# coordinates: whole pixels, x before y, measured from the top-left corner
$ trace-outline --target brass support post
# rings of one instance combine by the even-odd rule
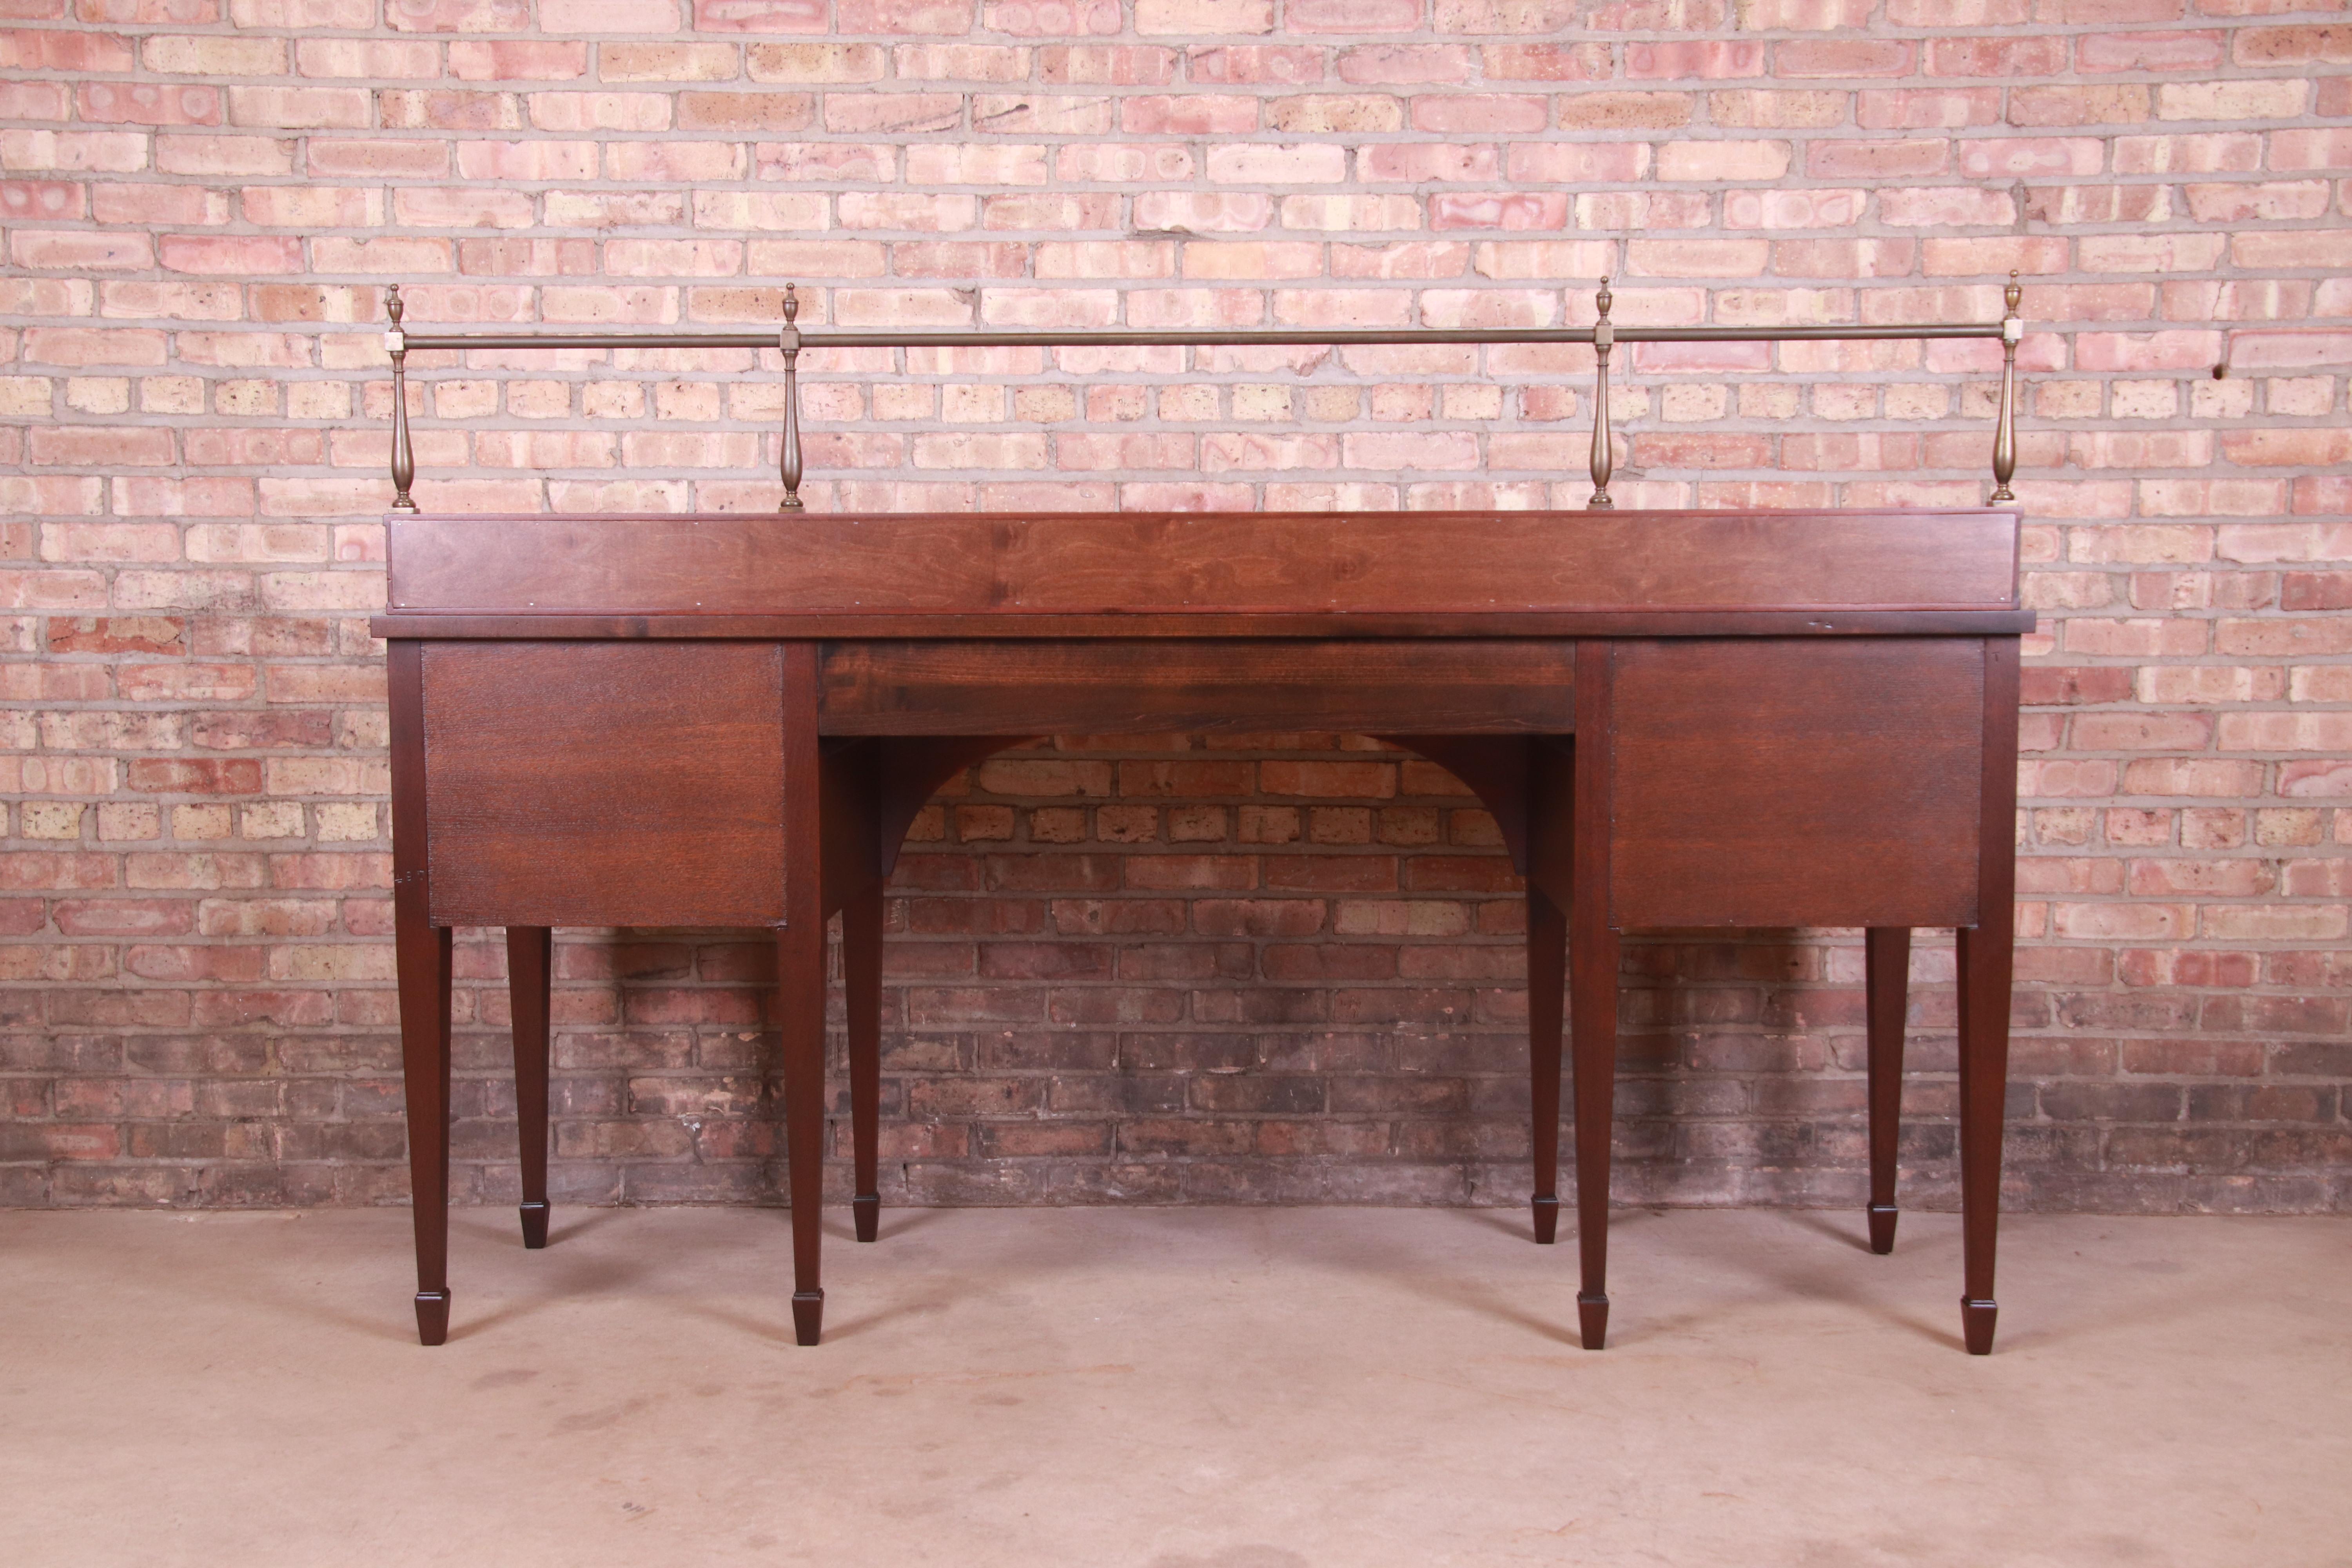
[[[2019,312],[2022,291],[2015,270],[2004,292],[2005,312],[2001,324],[2003,363],[1992,463],[1995,488],[1990,499],[1993,502],[2012,501],[2016,499],[2010,486],[2016,468],[2015,406],[2015,375],[2018,349],[2022,333]]]
[[[402,323],[405,309],[396,283],[388,287],[386,307],[390,324],[384,338],[393,365],[394,405],[390,473],[395,490],[393,510],[414,511],[418,510],[410,493],[415,476],[415,462],[405,401],[404,363],[407,349]]]
[[[1598,320],[1591,334],[1597,356],[1597,379],[1590,468],[1595,489],[1588,503],[1588,510],[1613,510],[1614,503],[1607,489],[1613,468],[1613,446],[1609,416],[1610,387],[1609,369],[1615,331],[1609,317],[1612,300],[1608,278],[1602,278],[1597,298]]]
[[[784,493],[778,510],[797,512],[804,508],[798,492],[803,468],[797,401],[797,358],[801,349],[801,337],[795,323],[800,306],[793,285],[788,282],[782,304],[783,323],[779,331],[778,344],[784,360],[784,403],[780,454],[780,473]]]

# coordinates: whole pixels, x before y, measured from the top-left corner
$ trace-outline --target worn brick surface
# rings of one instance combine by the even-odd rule
[[[2011,268],[2024,274],[2026,593],[2045,618],[2027,668],[2011,1191],[2043,1207],[2328,1209],[2352,1197],[2352,482],[2344,384],[2352,366],[2352,20],[2310,0],[11,0],[0,26],[0,1203],[377,1203],[404,1194],[391,976],[382,664],[363,621],[379,602],[389,384],[377,336],[383,283],[408,283],[415,323],[768,324],[791,278],[814,324],[1539,323],[1590,320],[1591,280],[1614,275],[1621,321],[1765,322],[1989,318]],[[1442,771],[1355,737],[1065,738],[978,768],[923,817],[890,905],[885,1136],[894,1199],[1517,1201],[1526,1191],[1519,906],[1490,822]],[[1576,506],[1590,354],[1508,349],[814,355],[807,388],[812,502],[828,508]],[[1750,932],[1630,948],[1620,1191],[1658,1201],[1855,1201],[1861,1156],[1860,950],[1852,932]],[[1969,502],[1983,495],[1994,360],[1982,343],[1636,348],[1618,408],[1629,504]],[[763,948],[740,932],[567,933],[558,949],[557,1172],[565,1202],[772,1195],[780,1177]],[[772,508],[777,366],[748,353],[417,356],[419,497],[432,510]],[[502,1199],[513,1189],[499,948],[468,932],[459,942],[459,1192]],[[1906,1147],[1918,1195],[1951,1192],[1949,944],[1922,941]]]

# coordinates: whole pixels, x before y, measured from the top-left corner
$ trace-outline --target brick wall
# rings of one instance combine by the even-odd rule
[[[2351,279],[2352,22],[2313,0],[0,0],[0,530],[6,844],[0,847],[0,1203],[376,1203],[404,1194],[390,953],[382,662],[363,618],[380,601],[387,389],[381,285],[407,283],[412,322],[770,323],[792,278],[814,324],[1523,323],[1582,321],[1606,271],[1626,322],[1988,319],[2011,268],[2025,275],[2027,595],[2046,619],[2029,647],[2012,1166],[2017,1201],[2051,1207],[2326,1209],[2352,1194],[2347,909],[2352,888]],[[1355,737],[1070,737],[986,763],[926,814],[891,907],[886,1140],[891,1194],[995,1203],[1097,1197],[1517,1202],[1525,1192],[1518,903],[1490,822],[1439,770]],[[1507,350],[823,356],[807,384],[812,504],[828,508],[1579,506],[1588,353]],[[1853,933],[1763,931],[1630,950],[1621,1192],[1657,1201],[1859,1201],[1860,952]],[[1991,384],[1980,343],[1639,351],[1620,405],[1625,504],[1973,502],[1984,494]],[[579,932],[559,947],[559,1177],[566,1200],[740,1198],[779,1183],[762,948],[738,932]],[[772,508],[773,356],[417,356],[419,496],[429,510]],[[461,933],[459,1192],[511,1194],[499,948]],[[1919,954],[1911,1190],[1950,1193],[1949,946]]]

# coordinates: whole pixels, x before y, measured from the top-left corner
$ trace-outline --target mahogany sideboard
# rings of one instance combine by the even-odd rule
[[[388,641],[398,970],[423,1342],[446,1338],[451,927],[505,927],[511,962],[526,1246],[546,1242],[549,931],[555,926],[744,925],[775,932],[798,1342],[819,1340],[825,924],[843,913],[857,1237],[875,1237],[882,890],[912,816],[955,771],[1015,741],[1055,733],[1289,729],[1377,734],[1450,768],[1492,811],[1527,888],[1536,1238],[1554,1237],[1564,993],[1569,1004],[1583,1344],[1604,1344],[1608,1191],[1621,933],[1656,928],[1864,926],[1866,937],[1871,1245],[1892,1247],[1906,953],[1913,927],[1958,927],[1964,1339],[1971,1353],[1990,1352],[2011,961],[2019,639],[2016,511],[1969,510],[1213,514],[389,516],[390,604],[373,629]]]

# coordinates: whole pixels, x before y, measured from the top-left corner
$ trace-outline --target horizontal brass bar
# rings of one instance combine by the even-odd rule
[[[1596,340],[1594,328],[1540,329],[1433,329],[1255,330],[1218,332],[1106,330],[1091,331],[803,331],[798,336],[803,353],[835,348],[915,348],[1210,346],[1217,347],[1562,343],[1589,345]],[[1806,325],[1780,328],[1711,326],[1615,327],[1617,342],[1861,341],[1914,339],[2000,339],[2003,327],[1994,322],[1902,325]],[[407,350],[668,348],[768,348],[780,346],[776,333],[492,333],[408,334],[404,344]]]

